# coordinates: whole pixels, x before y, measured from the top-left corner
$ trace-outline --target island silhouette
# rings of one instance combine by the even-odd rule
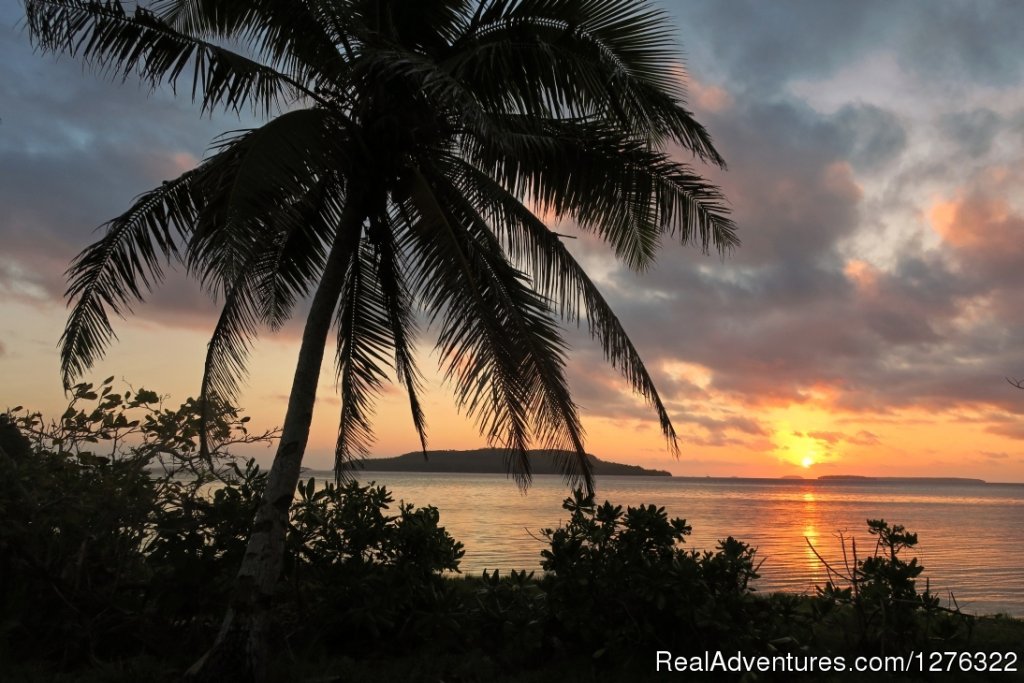
[[[506,451],[496,448],[484,448],[471,450],[444,450],[416,451],[393,457],[381,458],[369,458],[350,464],[347,469],[383,472],[431,472],[448,473],[507,474]],[[587,457],[595,475],[611,475],[672,477],[671,472],[603,460],[589,453]],[[572,452],[553,450],[535,450],[530,453],[531,470],[533,474],[562,474],[561,461],[565,458],[575,456]]]

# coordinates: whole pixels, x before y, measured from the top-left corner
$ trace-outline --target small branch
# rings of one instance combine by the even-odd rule
[[[805,541],[812,552],[825,568],[828,574],[830,582],[834,584],[833,577],[835,577],[850,581],[850,577],[844,575],[835,570],[832,566],[817,550],[813,545],[808,537],[805,536]]]

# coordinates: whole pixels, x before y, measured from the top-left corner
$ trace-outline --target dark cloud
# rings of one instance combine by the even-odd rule
[[[865,446],[873,446],[881,443],[881,439],[875,434],[866,430],[861,430],[852,435],[841,432],[829,431],[812,431],[807,433],[808,437],[818,440],[826,444],[830,447],[843,443]]]
[[[176,98],[166,91],[150,93],[134,81],[112,82],[84,68],[76,60],[33,53],[27,34],[18,29],[21,7],[6,5],[0,10],[0,185],[0,245],[0,291],[12,297],[62,304],[66,287],[65,271],[76,253],[103,235],[96,227],[127,210],[135,196],[193,167],[217,132],[243,126],[236,116],[201,117],[185,96]],[[184,278],[170,278],[164,289],[153,294],[149,315],[177,325],[195,315],[208,320],[211,306]]]
[[[941,204],[933,210],[932,221],[961,271],[963,278],[982,290],[1024,287],[1024,270],[1020,266],[1024,259],[1024,216],[1013,207],[1011,201],[1024,178],[1024,168],[1007,168],[999,165],[982,174],[963,195],[951,202]]]
[[[846,155],[852,164],[858,171],[871,172],[899,158],[908,145],[905,123],[896,114],[873,105],[857,104],[843,106],[835,115],[833,119],[846,143]]]
[[[1010,457],[1008,453],[1004,452],[996,452],[984,451],[980,453],[984,458],[991,460],[1004,460]]]
[[[698,0],[694,2],[670,4],[671,8],[678,20],[684,49],[691,57],[691,63],[698,62],[714,72],[723,71],[731,82],[761,97],[770,98],[777,95],[785,82],[794,78],[824,75],[846,63],[863,50],[863,37],[879,30],[878,19],[892,11],[892,5],[876,1],[851,3],[826,3],[809,0],[767,3],[756,0]]]
[[[942,133],[955,143],[962,152],[972,158],[984,157],[991,150],[994,138],[1006,124],[1000,115],[990,109],[984,108],[979,108],[968,111],[959,111],[941,116],[939,122]]]
[[[770,432],[763,424],[749,417],[733,416],[722,418],[714,418],[703,416],[694,416],[685,420],[701,425],[711,432],[719,432],[728,430],[741,432],[745,434],[759,436],[768,436]]]
[[[991,433],[1017,440],[1024,440],[1024,422],[1018,422],[1009,424],[999,424],[990,426],[985,430]]]
[[[183,90],[178,97],[162,89],[152,93],[133,80],[113,82],[85,68],[75,60],[33,53],[26,33],[11,28],[19,21],[19,13],[6,5],[0,11],[0,205],[0,294],[9,299],[63,307],[67,282],[65,272],[76,254],[103,235],[102,224],[127,210],[136,196],[195,166],[217,134],[255,124],[253,120],[223,113],[203,118]],[[165,269],[166,279],[135,308],[132,318],[211,333],[220,307],[174,264]],[[288,338],[301,335],[301,323],[292,320],[279,334]],[[115,332],[125,324],[114,319]]]
[[[923,82],[940,87],[946,83],[962,81],[1005,86],[1014,83],[1021,75],[1023,62],[1018,47],[1019,27],[1024,24],[1024,6],[1013,0],[982,2],[960,0],[938,3],[891,3],[874,0],[858,2],[820,2],[816,0],[782,0],[768,3],[755,0],[700,0],[670,4],[692,67],[726,76],[731,82],[763,99],[777,98],[787,83],[797,80],[823,78],[882,51],[895,53],[898,64]]]
[[[848,309],[855,295],[836,247],[857,229],[861,194],[842,152],[849,147],[849,133],[836,123],[798,106],[749,104],[740,98],[735,109],[716,118],[711,125],[732,165],[721,181],[734,206],[737,223],[743,227],[743,246],[723,263],[670,249],[653,272],[638,280],[623,274],[613,281],[613,305],[622,312],[628,329],[637,331],[641,348],[650,349],[659,357],[698,363],[714,370],[713,387],[718,390],[769,399],[775,397],[799,401],[801,388],[829,378],[827,366],[814,360],[864,354],[864,329],[834,324],[837,305]],[[666,297],[645,298],[643,288],[669,293]]]
[[[1014,0],[993,0],[986,2],[960,0],[955,2],[930,3],[926,5],[905,4],[898,6],[905,13],[900,24],[900,54],[902,63],[918,77],[942,81],[964,81],[989,85],[1013,85],[1022,75],[1022,61],[1018,46],[1020,26],[1024,25],[1024,5]]]
[[[793,104],[767,104],[740,98],[734,108],[710,118],[709,123],[721,150],[730,164],[730,171],[717,177],[734,208],[737,222],[742,226],[742,246],[730,259],[731,263],[774,266],[790,262],[784,270],[794,277],[801,277],[801,269],[791,267],[794,261],[806,263],[826,254],[837,241],[852,233],[857,227],[857,209],[861,193],[845,154],[855,134],[804,106]]]

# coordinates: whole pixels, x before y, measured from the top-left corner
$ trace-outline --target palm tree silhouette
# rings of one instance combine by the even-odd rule
[[[739,243],[718,189],[668,152],[676,144],[702,161],[725,166],[705,129],[686,110],[665,15],[644,0],[165,0],[127,10],[118,0],[26,0],[27,31],[42,51],[70,54],[117,78],[139,77],[153,87],[187,85],[201,110],[250,110],[266,123],[220,137],[198,167],[141,195],[70,267],[69,298],[74,302],[61,343],[63,380],[69,384],[103,354],[114,336],[109,314],[126,315],[161,279],[164,267],[178,262],[224,304],[207,351],[202,387],[203,405],[235,400],[250,346],[262,327],[278,328],[311,296],[281,438],[235,593],[216,645],[192,672],[198,677],[261,675],[266,650],[267,608],[279,575],[287,518],[310,428],[319,372],[332,326],[337,332],[337,367],[342,404],[336,448],[336,471],[370,449],[372,402],[392,372],[408,393],[412,419],[425,451],[426,435],[414,349],[419,314],[436,327],[442,368],[463,410],[474,418],[489,443],[508,449],[510,469],[522,486],[529,482],[529,449],[540,446],[572,453],[561,463],[568,479],[592,486],[579,415],[565,378],[566,349],[556,320],[585,321],[608,360],[653,407],[673,453],[678,449],[670,418],[638,353],[595,285],[538,213],[564,218],[608,243],[618,258],[637,271],[652,264],[663,236],[724,251]]]

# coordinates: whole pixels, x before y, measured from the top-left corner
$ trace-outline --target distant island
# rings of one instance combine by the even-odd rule
[[[491,473],[506,474],[505,451],[495,448],[471,450],[441,450],[427,451],[426,458],[421,450],[389,458],[369,458],[358,462],[351,468],[379,472],[423,472],[487,474]],[[615,475],[672,477],[670,472],[602,460],[591,454],[587,454],[595,475]],[[572,457],[573,453],[550,450],[537,450],[529,453],[532,474],[562,474],[558,462],[561,456]]]
[[[877,477],[857,475],[823,475],[816,478],[820,481],[872,481],[902,483],[918,483],[964,485],[982,485],[987,484],[986,480],[971,478],[945,477]]]

